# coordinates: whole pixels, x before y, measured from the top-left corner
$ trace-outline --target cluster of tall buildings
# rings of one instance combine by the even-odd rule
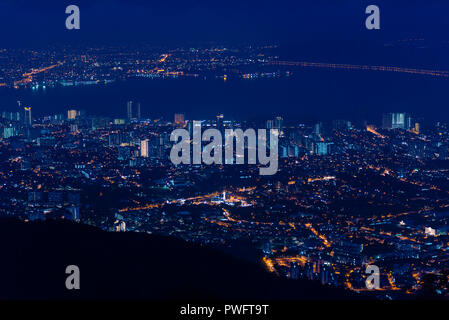
[[[2,118],[14,123],[18,123],[15,125],[9,124],[9,126],[3,128],[3,138],[7,138],[12,137],[18,135],[22,128],[26,137],[30,137],[30,129],[33,123],[32,116],[32,110],[30,106],[28,106],[23,108],[23,118],[18,110],[14,112],[2,111]],[[21,110],[21,101],[17,101],[19,107]],[[23,126],[19,126],[20,123]]]
[[[382,127],[385,129],[403,129],[407,130],[411,129],[413,125],[412,122],[412,118],[410,114],[406,113],[385,113],[382,117]]]

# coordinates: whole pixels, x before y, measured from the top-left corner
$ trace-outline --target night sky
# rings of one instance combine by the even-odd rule
[[[170,45],[212,41],[219,42],[246,43],[254,41],[271,41],[292,44],[307,40],[320,41],[324,47],[328,40],[365,40],[369,41],[401,38],[409,36],[422,36],[435,39],[447,39],[449,32],[449,2],[444,0],[338,0],[279,1],[259,0],[232,0],[222,1],[200,0],[192,1],[178,0],[164,1],[126,0],[42,0],[38,1],[22,0],[0,0],[0,46],[29,47],[58,43],[90,42],[95,44],[141,42]],[[81,9],[81,30],[69,31],[65,29],[65,7],[70,4],[77,4]],[[381,31],[369,31],[365,29],[365,8],[371,4],[379,5],[381,12]]]

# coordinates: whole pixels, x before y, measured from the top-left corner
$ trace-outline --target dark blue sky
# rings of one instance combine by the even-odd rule
[[[449,39],[449,1],[445,0],[311,0],[304,1],[266,0],[229,0],[225,1],[205,0],[188,1],[182,0],[161,1],[129,0],[41,0],[37,1],[25,0],[0,0],[0,46],[12,46],[19,47],[44,45],[50,43],[90,42],[94,43],[129,42],[142,41],[158,44],[178,44],[208,41],[246,43],[258,40],[293,44],[303,41],[325,42],[329,40],[375,40],[398,39],[410,36],[423,36],[436,39]],[[364,26],[366,5],[377,4],[381,10],[381,31],[367,31]],[[69,4],[79,5],[81,12],[81,31],[69,31],[65,29],[65,7]]]

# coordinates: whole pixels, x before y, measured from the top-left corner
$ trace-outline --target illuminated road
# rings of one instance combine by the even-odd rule
[[[14,81],[14,86],[16,86],[20,84],[30,83],[33,79],[33,76],[40,73],[45,72],[62,65],[65,63],[63,62],[58,62],[57,64],[51,65],[50,66],[38,69],[32,69],[32,71],[28,73],[25,73],[21,76],[23,76],[23,79],[22,80]]]
[[[158,61],[161,63],[165,62],[165,61],[168,57],[170,55],[166,54],[163,54],[162,58]]]

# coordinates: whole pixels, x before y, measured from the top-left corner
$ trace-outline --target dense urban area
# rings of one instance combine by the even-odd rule
[[[123,117],[93,116],[82,110],[82,106],[67,108],[64,113],[46,115],[19,101],[14,105],[2,106],[0,125],[0,215],[28,221],[52,219],[66,219],[95,226],[111,232],[141,232],[171,236],[233,252],[245,250],[256,252],[255,259],[270,272],[282,277],[319,281],[325,286],[335,286],[385,299],[392,299],[415,295],[426,289],[440,296],[448,296],[449,236],[449,129],[445,123],[429,123],[406,112],[386,113],[362,124],[339,120],[308,123],[279,116],[259,122],[226,118],[226,114],[218,114],[215,119],[191,119],[188,114],[178,113],[171,119],[149,119],[142,116],[142,104],[134,99],[123,105]],[[123,51],[119,48],[87,49],[81,55],[77,49],[61,51],[0,50],[0,86],[0,90],[41,90],[54,86],[92,85],[138,77],[212,77],[226,81],[229,77],[252,78],[289,76],[293,63],[280,61],[271,52],[274,46],[236,48],[191,48],[165,51],[149,49]],[[170,160],[170,133],[178,127],[192,132],[194,120],[201,121],[203,129],[214,128],[220,130],[258,128],[278,130],[279,136],[279,171],[273,176],[260,176],[258,165],[174,165]],[[368,290],[365,285],[367,264],[380,267],[380,289]],[[448,77],[443,71],[393,68],[369,70],[425,74],[429,76]],[[311,64],[303,62],[299,66],[353,69],[367,66]]]
[[[364,291],[365,265],[374,264],[381,268],[381,288],[375,293],[383,297],[395,297],[415,293],[421,289],[424,278],[431,276],[440,295],[447,294],[443,281],[448,263],[449,179],[448,144],[449,130],[441,123],[424,128],[407,113],[384,114],[380,128],[370,124],[359,128],[344,120],[309,125],[290,121],[286,124],[281,116],[262,124],[229,121],[221,114],[212,120],[202,120],[203,128],[214,127],[220,130],[261,126],[279,131],[279,171],[274,176],[259,176],[257,165],[173,165],[169,158],[171,130],[182,127],[192,131],[192,121],[186,120],[184,114],[175,114],[173,121],[140,118],[140,104],[130,100],[124,108],[124,118],[92,117],[79,110],[69,110],[64,114],[32,118],[30,107],[21,112],[2,112],[1,164],[0,162],[1,215],[18,217],[25,221],[44,219],[69,219],[96,226],[109,231],[131,231],[163,234],[212,246],[231,247],[243,241],[257,248],[268,271],[286,277],[318,280],[326,285],[343,286],[351,290]]]

